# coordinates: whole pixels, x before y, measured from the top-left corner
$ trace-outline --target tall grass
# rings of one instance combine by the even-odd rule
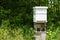
[[[0,26],[0,40],[34,40],[33,36],[34,32],[33,28],[29,26],[22,26],[24,25],[16,26],[12,26],[11,28],[11,24],[9,27],[9,20],[2,20],[2,24]]]
[[[59,34],[60,35],[59,31],[60,32],[59,28],[54,29],[53,27],[54,30],[49,29],[49,31],[48,29],[46,34],[47,34],[46,40],[60,40],[59,38],[60,38]]]

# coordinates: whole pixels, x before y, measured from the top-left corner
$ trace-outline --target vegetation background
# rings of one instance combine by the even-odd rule
[[[0,40],[34,40],[34,35],[33,22],[33,7],[36,6],[48,6],[48,16],[47,29],[47,35],[46,40],[59,40],[60,38],[59,34],[60,35],[59,29],[60,31],[60,0],[0,0]]]

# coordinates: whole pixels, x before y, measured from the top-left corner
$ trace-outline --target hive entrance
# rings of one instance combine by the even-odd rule
[[[37,28],[37,31],[40,31],[40,28]]]
[[[46,24],[44,23],[35,23],[34,26],[35,30],[38,31],[46,31]]]

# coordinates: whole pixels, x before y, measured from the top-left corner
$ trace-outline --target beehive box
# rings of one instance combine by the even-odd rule
[[[37,7],[33,7],[33,22],[47,22],[47,8],[49,7],[39,6],[35,6]]]

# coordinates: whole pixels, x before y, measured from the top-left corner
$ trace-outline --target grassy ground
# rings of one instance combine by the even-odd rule
[[[14,24],[10,25],[9,20],[2,20],[2,24],[0,26],[0,40],[34,40],[33,34],[34,36],[34,31],[32,27],[28,26],[25,25],[24,27],[23,25],[17,26],[12,25]]]
[[[24,33],[24,30],[21,28],[20,28],[12,30],[4,27],[0,27],[0,40],[33,40],[33,29],[31,28],[29,28],[28,32],[26,29]]]
[[[33,38],[34,34],[33,28],[29,28],[27,30],[24,26],[24,28],[12,29],[14,30],[8,29],[8,27],[0,27],[0,40],[34,40],[34,36]],[[58,27],[57,29],[53,31],[49,30],[47,31],[47,35],[46,40],[60,40],[60,33],[58,33],[59,31]]]
[[[22,26],[24,25],[20,26],[22,25],[18,26],[12,26],[11,28],[11,24],[9,27],[8,24],[9,26],[9,21],[8,20],[4,21],[6,20],[2,21],[2,24],[0,26],[0,40],[34,40],[34,36],[33,38],[34,34],[34,29],[32,27],[28,26]],[[58,32],[60,32],[59,28],[57,28],[53,30],[49,29],[48,28],[47,33],[46,40],[60,40],[60,33]]]
[[[54,29],[53,31],[49,29],[48,31],[47,29],[47,35],[46,40],[60,40],[60,35],[59,31],[60,33],[59,28]]]

